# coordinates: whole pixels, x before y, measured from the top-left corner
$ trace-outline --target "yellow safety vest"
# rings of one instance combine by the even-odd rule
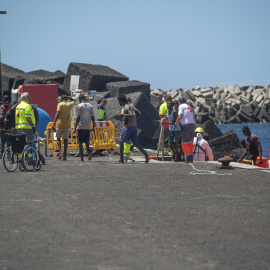
[[[104,106],[99,105],[98,108],[97,112],[98,110],[98,120],[102,119],[103,122],[104,118],[104,117],[106,110],[102,108]]]
[[[15,128],[18,129],[32,129],[27,120],[26,117],[30,117],[34,126],[35,126],[36,123],[34,114],[32,106],[25,101],[21,101],[21,103],[16,107],[15,120]]]

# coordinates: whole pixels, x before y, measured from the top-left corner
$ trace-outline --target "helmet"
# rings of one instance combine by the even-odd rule
[[[204,133],[204,132],[203,128],[199,127],[195,129],[195,133]]]

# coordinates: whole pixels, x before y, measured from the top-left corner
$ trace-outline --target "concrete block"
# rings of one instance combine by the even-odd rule
[[[189,100],[195,101],[196,100],[195,96],[192,91],[191,91],[187,89],[188,90],[184,90],[184,91],[187,95],[189,98]]]
[[[264,96],[261,94],[260,94],[256,96],[256,99],[254,96],[255,101],[257,104],[264,100]]]
[[[227,132],[221,136],[218,137],[208,141],[209,144],[213,152],[215,160],[222,157],[226,156],[230,156],[231,158],[231,151],[234,151],[235,149],[239,149],[241,152],[239,156],[236,158],[239,158],[244,151],[241,149],[241,145],[236,133],[232,130],[228,132]]]
[[[153,124],[153,120],[158,120],[159,118],[158,110],[153,106],[148,98],[144,94],[140,92],[135,92],[137,93],[132,93],[128,95],[132,100],[134,105],[143,115],[137,119],[138,135],[139,140],[142,145],[149,148],[156,149],[157,143],[158,138],[154,137],[156,133],[158,126]],[[122,108],[119,104],[117,97],[107,98],[106,112],[108,120],[112,121],[115,127],[116,133],[116,137],[119,137],[121,134],[123,126],[122,125],[122,121],[120,121],[114,116],[120,112]]]
[[[216,126],[214,121],[211,119],[208,120],[201,125],[201,126],[208,135],[209,137],[209,139],[213,139],[223,135],[223,134],[220,129]]]
[[[194,90],[192,91],[194,96],[197,98],[202,96],[201,92],[197,90]]]
[[[204,112],[200,113],[195,116],[197,121],[197,123],[201,124],[202,123],[207,122],[205,121],[209,120],[209,113],[207,112]]]
[[[238,85],[235,85],[234,88],[234,92],[236,95],[240,95],[242,91],[241,90]]]
[[[249,86],[247,90],[246,91],[247,93],[252,94],[252,93],[254,90],[255,89],[254,86]]]
[[[64,82],[63,88],[66,93],[70,93],[70,81],[71,75],[80,75],[79,84],[79,89],[85,88],[88,90],[96,90],[97,92],[108,91],[106,85],[106,84],[110,82],[127,81],[130,79],[122,74],[106,66],[78,63],[71,62],[69,65],[67,73]]]
[[[143,93],[150,101],[150,84],[138,81],[118,81],[120,82],[115,82],[107,83],[106,86],[107,89],[110,93],[111,97],[117,97],[121,94],[129,95],[132,93],[139,92]]]
[[[164,94],[162,90],[157,89],[153,89],[150,91],[150,95],[156,96],[157,97],[161,99],[163,98]]]

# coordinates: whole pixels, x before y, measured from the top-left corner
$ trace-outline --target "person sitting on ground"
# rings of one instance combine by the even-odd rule
[[[93,107],[90,103],[88,103],[86,98],[84,95],[80,95],[78,99],[79,99],[80,104],[77,106],[76,111],[76,115],[77,117],[74,130],[73,133],[75,134],[77,131],[78,137],[79,145],[81,161],[84,162],[83,153],[83,143],[85,143],[88,155],[88,160],[92,160],[91,149],[89,145],[89,141],[91,128],[91,120],[93,125],[93,130],[95,125],[95,121]]]
[[[178,116],[178,112],[172,108],[174,108],[174,102],[172,101],[168,101],[167,105],[167,109],[168,108],[166,117],[164,117],[162,121],[164,121],[168,120],[170,124],[169,125],[169,142],[170,148],[173,153],[173,154],[172,158],[174,162],[179,162],[178,144],[180,136],[181,129],[180,125],[174,126],[174,124]]]
[[[107,103],[107,100],[106,99],[102,99],[100,104],[99,104],[97,108],[98,116],[98,121],[106,121],[107,119],[106,113],[106,109],[105,107]]]
[[[256,135],[252,134],[248,126],[244,126],[242,129],[243,134],[247,137],[246,142],[245,140],[246,148],[246,149],[244,153],[240,158],[238,161],[238,162],[242,163],[243,160],[247,155],[247,159],[252,160],[254,165],[256,165],[256,161],[259,155],[259,160],[257,163],[257,164],[261,164],[263,163],[262,158],[262,148],[258,138]]]
[[[127,99],[125,95],[119,95],[118,98],[119,103],[124,109],[123,114],[122,113],[119,114],[120,118],[123,115],[124,117],[124,122],[125,126],[122,133],[120,140],[120,162],[124,164],[123,152],[124,148],[124,144],[125,142],[129,142],[131,140],[134,146],[144,154],[145,158],[145,163],[149,163],[150,158],[149,157],[147,153],[142,147],[139,143],[138,137],[137,134],[137,123],[136,118],[135,107],[128,104]]]
[[[57,121],[56,130],[57,144],[60,154],[61,155],[57,158],[60,160],[63,156],[63,161],[67,161],[66,157],[68,144],[68,141],[71,129],[70,114],[71,111],[75,103],[75,100],[69,96],[65,95],[61,95],[61,102],[58,104],[56,113],[52,128],[53,132],[55,129],[55,124]],[[64,145],[64,150],[62,155],[61,140],[61,139],[63,135]]]
[[[200,127],[199,127],[195,129],[195,135],[193,143],[193,161],[205,161],[207,156],[209,161],[213,161],[213,154],[211,149],[207,141],[203,138],[204,130]]]

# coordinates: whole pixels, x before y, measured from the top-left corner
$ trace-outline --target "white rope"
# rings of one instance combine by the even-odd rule
[[[233,175],[230,173],[225,173],[221,174],[214,171],[206,170],[202,170],[196,169],[192,163],[189,163],[192,167],[194,171],[193,171],[190,173],[188,174],[195,175],[202,174],[219,175]]]

